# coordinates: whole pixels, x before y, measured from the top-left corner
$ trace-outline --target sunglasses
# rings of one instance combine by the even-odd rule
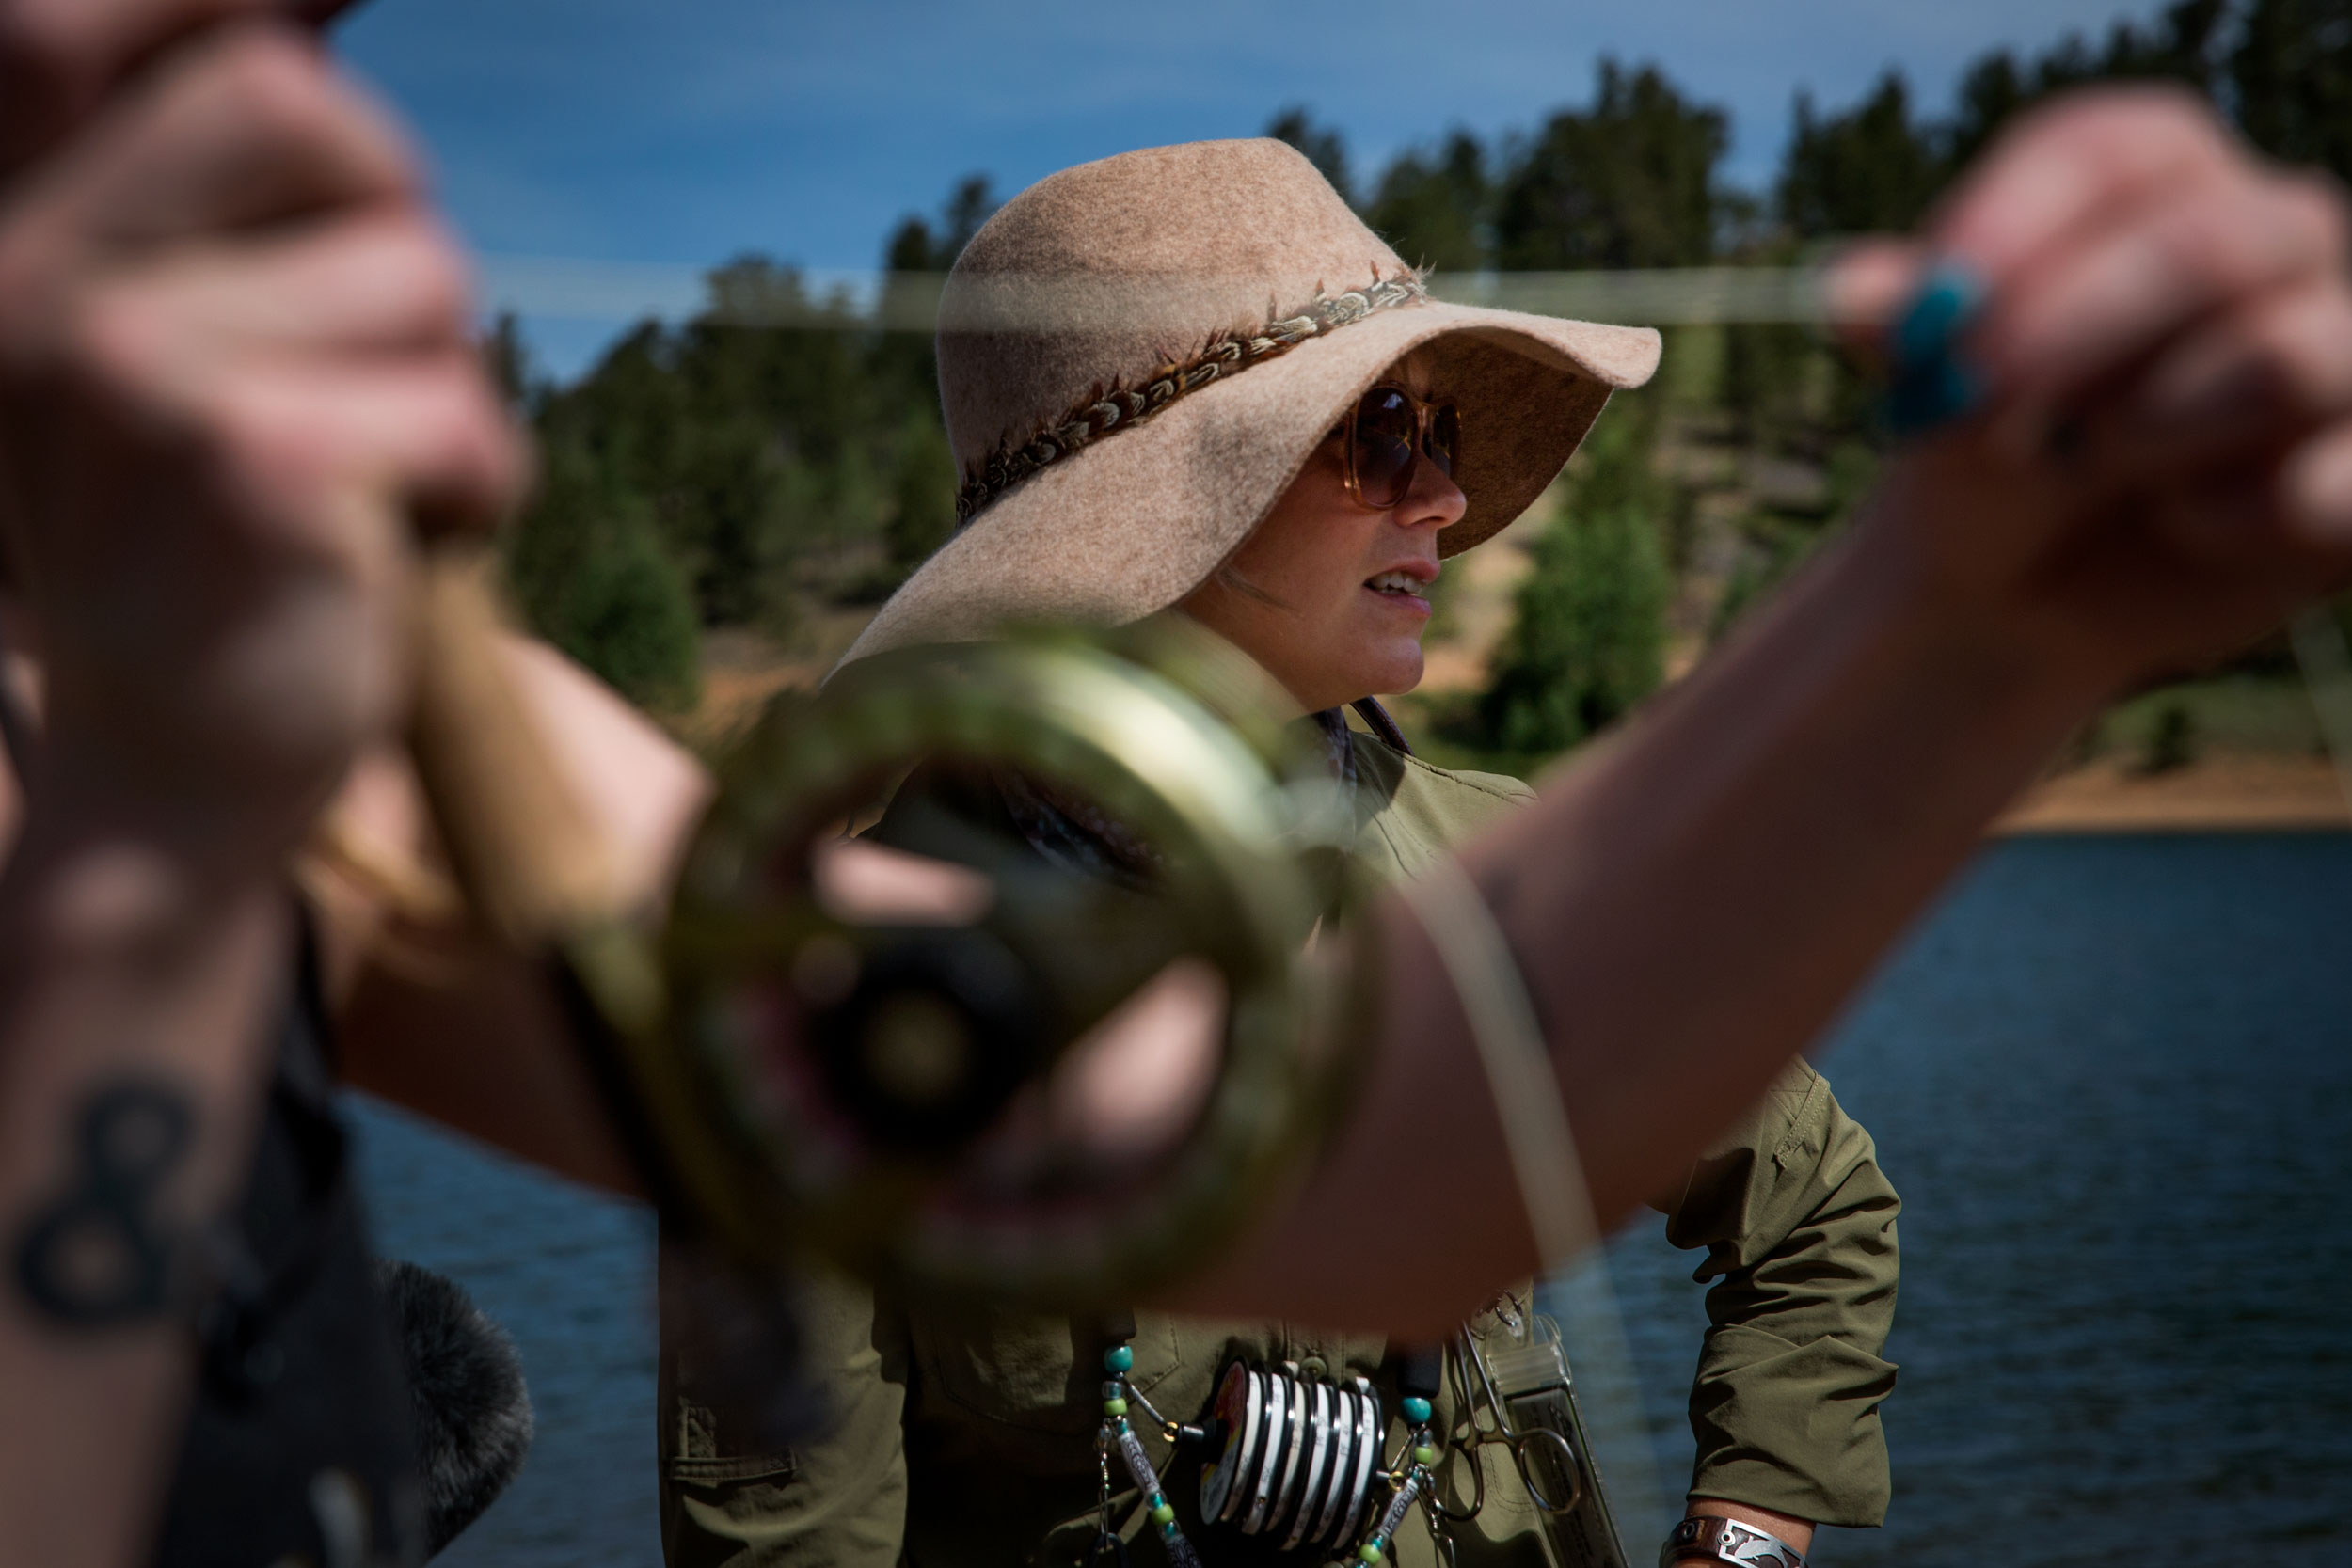
[[[1453,476],[1459,450],[1460,417],[1453,402],[1426,402],[1399,387],[1384,384],[1372,387],[1353,408],[1341,430],[1347,491],[1359,505],[1379,512],[1397,506],[1411,490],[1420,462],[1424,456],[1444,475]]]

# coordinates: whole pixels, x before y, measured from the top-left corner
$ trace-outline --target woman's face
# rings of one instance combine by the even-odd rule
[[[1372,695],[1408,691],[1420,682],[1424,665],[1421,640],[1432,610],[1427,593],[1439,575],[1438,534],[1463,516],[1468,501],[1459,487],[1424,456],[1409,489],[1394,507],[1375,512],[1355,501],[1345,483],[1341,436],[1323,441],[1264,520],[1221,570],[1179,607],[1251,655],[1311,712]],[[1408,356],[1382,378],[1425,398],[1433,393],[1426,366]]]

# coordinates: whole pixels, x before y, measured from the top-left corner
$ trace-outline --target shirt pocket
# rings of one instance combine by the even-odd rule
[[[674,1420],[688,1434],[681,1445],[682,1451],[666,1459],[666,1471],[672,1481],[682,1484],[705,1486],[752,1481],[787,1481],[796,1477],[801,1466],[798,1453],[788,1447],[768,1451],[725,1452],[720,1435],[721,1418],[713,1410],[681,1401],[673,1414]]]
[[[999,1426],[1043,1433],[1090,1437],[1102,1421],[1103,1353],[1112,1342],[1090,1322],[965,1306],[924,1305],[908,1307],[910,1336],[920,1373],[932,1389],[957,1412]],[[1130,1378],[1146,1395],[1168,1380],[1182,1364],[1171,1321],[1155,1313],[1138,1317]]]

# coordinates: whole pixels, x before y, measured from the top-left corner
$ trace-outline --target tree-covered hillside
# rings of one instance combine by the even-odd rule
[[[681,709],[696,698],[699,639],[714,628],[745,628],[786,649],[881,598],[951,531],[956,477],[940,423],[930,345],[918,333],[886,331],[848,298],[814,299],[794,269],[746,256],[710,273],[707,311],[681,325],[640,325],[572,386],[533,381],[510,329],[492,347],[542,446],[539,496],[509,537],[516,600],[534,626],[649,705]],[[1843,107],[1795,91],[1778,173],[1761,191],[1725,183],[1726,111],[1690,97],[1660,65],[1604,61],[1587,97],[1529,128],[1487,141],[1458,129],[1369,173],[1306,107],[1284,109],[1268,128],[1311,155],[1407,260],[1442,273],[1788,263],[1833,236],[1912,225],[2009,119],[2051,93],[2101,77],[2161,79],[2208,98],[2263,150],[2352,175],[2352,0],[2184,0],[2154,17],[2026,57],[1997,51],[1972,63],[1950,104],[1924,105],[1899,74]],[[1635,703],[1661,679],[1670,630],[1704,638],[1837,525],[1877,461],[1867,390],[1802,327],[1748,325],[1677,332],[1664,375],[1554,490],[1567,519],[1539,539],[1518,595],[1519,624],[1496,641],[1488,690],[1442,715],[1461,743],[1520,755],[1568,746]],[[972,177],[930,218],[911,216],[884,242],[882,264],[902,275],[943,271],[993,206],[987,180]],[[822,325],[787,329],[731,325],[813,310]]]

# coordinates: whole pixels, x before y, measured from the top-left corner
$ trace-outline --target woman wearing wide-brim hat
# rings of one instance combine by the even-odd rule
[[[943,299],[938,359],[948,431],[963,473],[959,532],[883,606],[847,659],[907,645],[983,638],[1010,624],[1046,620],[1114,626],[1174,610],[1216,630],[1256,658],[1327,731],[1333,768],[1358,799],[1360,861],[1384,879],[1409,879],[1450,846],[1534,797],[1518,780],[1437,768],[1415,757],[1374,698],[1414,687],[1438,564],[1504,528],[1547,488],[1615,389],[1641,385],[1659,359],[1655,332],[1439,304],[1295,150],[1263,139],[1150,149],[1060,172],[1008,203],[961,253]],[[1078,1562],[1096,1536],[1102,1325],[1002,1316],[842,1289],[811,1324],[841,1425],[785,1465],[733,1451],[687,1371],[664,1423],[665,1530],[676,1561],[755,1542],[810,1561]],[[1878,1524],[1889,1491],[1878,1411],[1895,1372],[1880,1356],[1895,1300],[1897,1201],[1866,1134],[1802,1063],[1664,1200],[1675,1243],[1709,1252],[1700,1276],[1718,1278],[1691,1410],[1700,1443],[1692,1508],[1745,1517],[1804,1548],[1816,1523]],[[1333,1382],[1366,1377],[1396,1421],[1397,1367],[1382,1339],[1282,1323],[1209,1322],[1143,1313],[1129,1338],[1134,1385],[1176,1420],[1200,1419],[1229,1363],[1296,1364]],[[1544,1561],[1535,1511],[1499,1449],[1439,1465],[1459,1499],[1481,1490],[1461,1467],[1485,1464],[1484,1510],[1451,1528],[1463,1564]],[[1205,1562],[1321,1560],[1199,1517],[1198,1453],[1175,1457],[1155,1431],[1145,1438],[1182,1530]],[[1028,793],[957,809],[1058,856],[1089,832]],[[1387,1547],[1399,1563],[1435,1561],[1419,1520]],[[1130,1533],[1152,1534],[1122,1476],[1117,1512]],[[1398,1174],[1450,1159],[1436,1148],[1400,1156]],[[1462,1196],[1474,1204],[1516,1206],[1506,1188]],[[1440,1397],[1438,1429],[1468,1418]],[[1372,732],[1341,721],[1353,703]]]

